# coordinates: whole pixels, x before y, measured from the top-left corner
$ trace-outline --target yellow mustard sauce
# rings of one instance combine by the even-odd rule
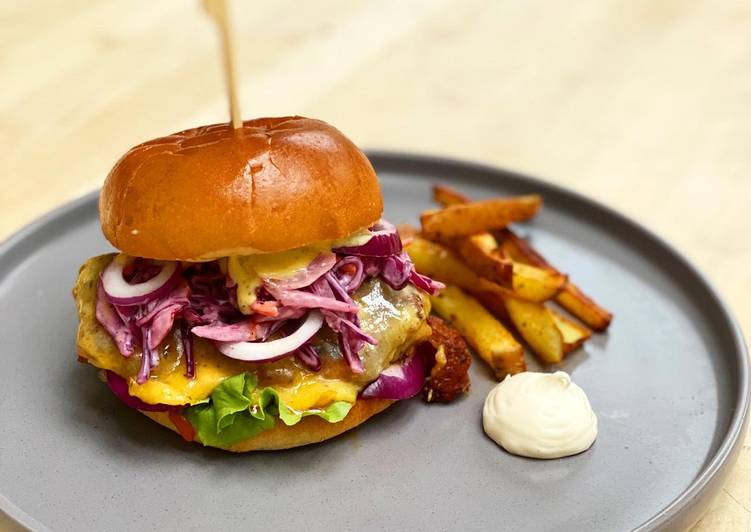
[[[263,278],[283,279],[291,277],[302,271],[319,255],[326,250],[312,247],[305,247],[272,254],[260,254],[228,257],[228,274],[237,285],[237,301],[240,311],[245,314],[252,314],[251,306],[256,300],[256,291],[260,286]]]
[[[256,300],[256,291],[262,283],[262,278],[285,279],[303,271],[320,254],[329,252],[333,249],[338,247],[362,245],[370,239],[370,233],[366,230],[361,230],[340,241],[327,241],[314,246],[308,246],[275,253],[257,254],[227,257],[227,271],[232,279],[237,285],[236,291],[238,306],[241,312],[248,315],[252,313],[251,307]]]

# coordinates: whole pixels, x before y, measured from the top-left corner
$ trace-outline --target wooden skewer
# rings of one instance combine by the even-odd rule
[[[232,35],[229,20],[228,6],[226,0],[202,0],[203,6],[208,15],[213,19],[216,24],[219,31],[222,44],[222,53],[224,61],[226,83],[227,87],[231,120],[233,128],[237,129],[242,127],[242,120],[237,96],[234,53]]]

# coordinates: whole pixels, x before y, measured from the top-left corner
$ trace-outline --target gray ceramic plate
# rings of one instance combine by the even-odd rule
[[[34,223],[0,247],[0,369],[0,508],[30,528],[64,530],[429,530],[613,530],[673,528],[693,523],[720,486],[736,456],[747,411],[748,365],[742,338],[726,308],[699,273],[664,242],[631,221],[583,197],[536,180],[473,164],[403,155],[372,154],[382,182],[388,219],[414,223],[418,212],[428,207],[431,182],[449,183],[477,198],[539,191],[546,199],[542,214],[524,230],[542,251],[617,315],[608,334],[597,336],[562,365],[587,392],[600,420],[600,435],[591,451],[565,460],[537,461],[509,456],[483,435],[480,406],[494,382],[481,362],[473,365],[471,394],[448,406],[427,406],[417,399],[399,404],[352,432],[327,443],[284,452],[234,455],[185,443],[179,437],[120,404],[96,378],[94,369],[75,362],[76,316],[70,290],[81,262],[109,248],[99,231],[95,195],[87,196]]]

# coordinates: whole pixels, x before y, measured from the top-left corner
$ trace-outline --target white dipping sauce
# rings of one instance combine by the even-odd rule
[[[584,451],[591,447],[597,435],[597,419],[583,390],[571,380],[567,373],[558,371],[552,374],[532,372],[526,372],[508,376],[488,393],[483,410],[483,424],[486,434],[510,453],[533,458],[550,459],[573,455]]]

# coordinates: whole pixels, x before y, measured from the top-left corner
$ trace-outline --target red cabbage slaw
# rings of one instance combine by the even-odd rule
[[[196,263],[158,262],[138,258],[124,264],[117,259],[102,273],[98,289],[96,317],[113,339],[123,357],[130,357],[139,346],[143,354],[136,382],[143,385],[159,362],[158,347],[178,321],[175,336],[178,351],[186,358],[186,376],[195,378],[195,361],[193,355],[193,335],[209,339],[225,354],[242,353],[241,360],[266,361],[292,356],[314,372],[321,368],[320,355],[310,340],[318,330],[311,323],[323,323],[337,334],[342,354],[354,373],[360,373],[364,370],[358,353],[367,344],[375,345],[377,341],[361,329],[357,313],[359,309],[351,295],[369,278],[379,278],[395,290],[401,290],[409,283],[432,294],[444,285],[416,272],[393,225],[383,220],[371,228],[372,238],[361,246],[338,248],[320,255],[302,272],[286,280],[264,279],[249,316],[238,310],[234,281],[222,271],[219,261]],[[310,320],[312,312],[319,312],[323,320]],[[280,340],[270,340],[275,334]]]

